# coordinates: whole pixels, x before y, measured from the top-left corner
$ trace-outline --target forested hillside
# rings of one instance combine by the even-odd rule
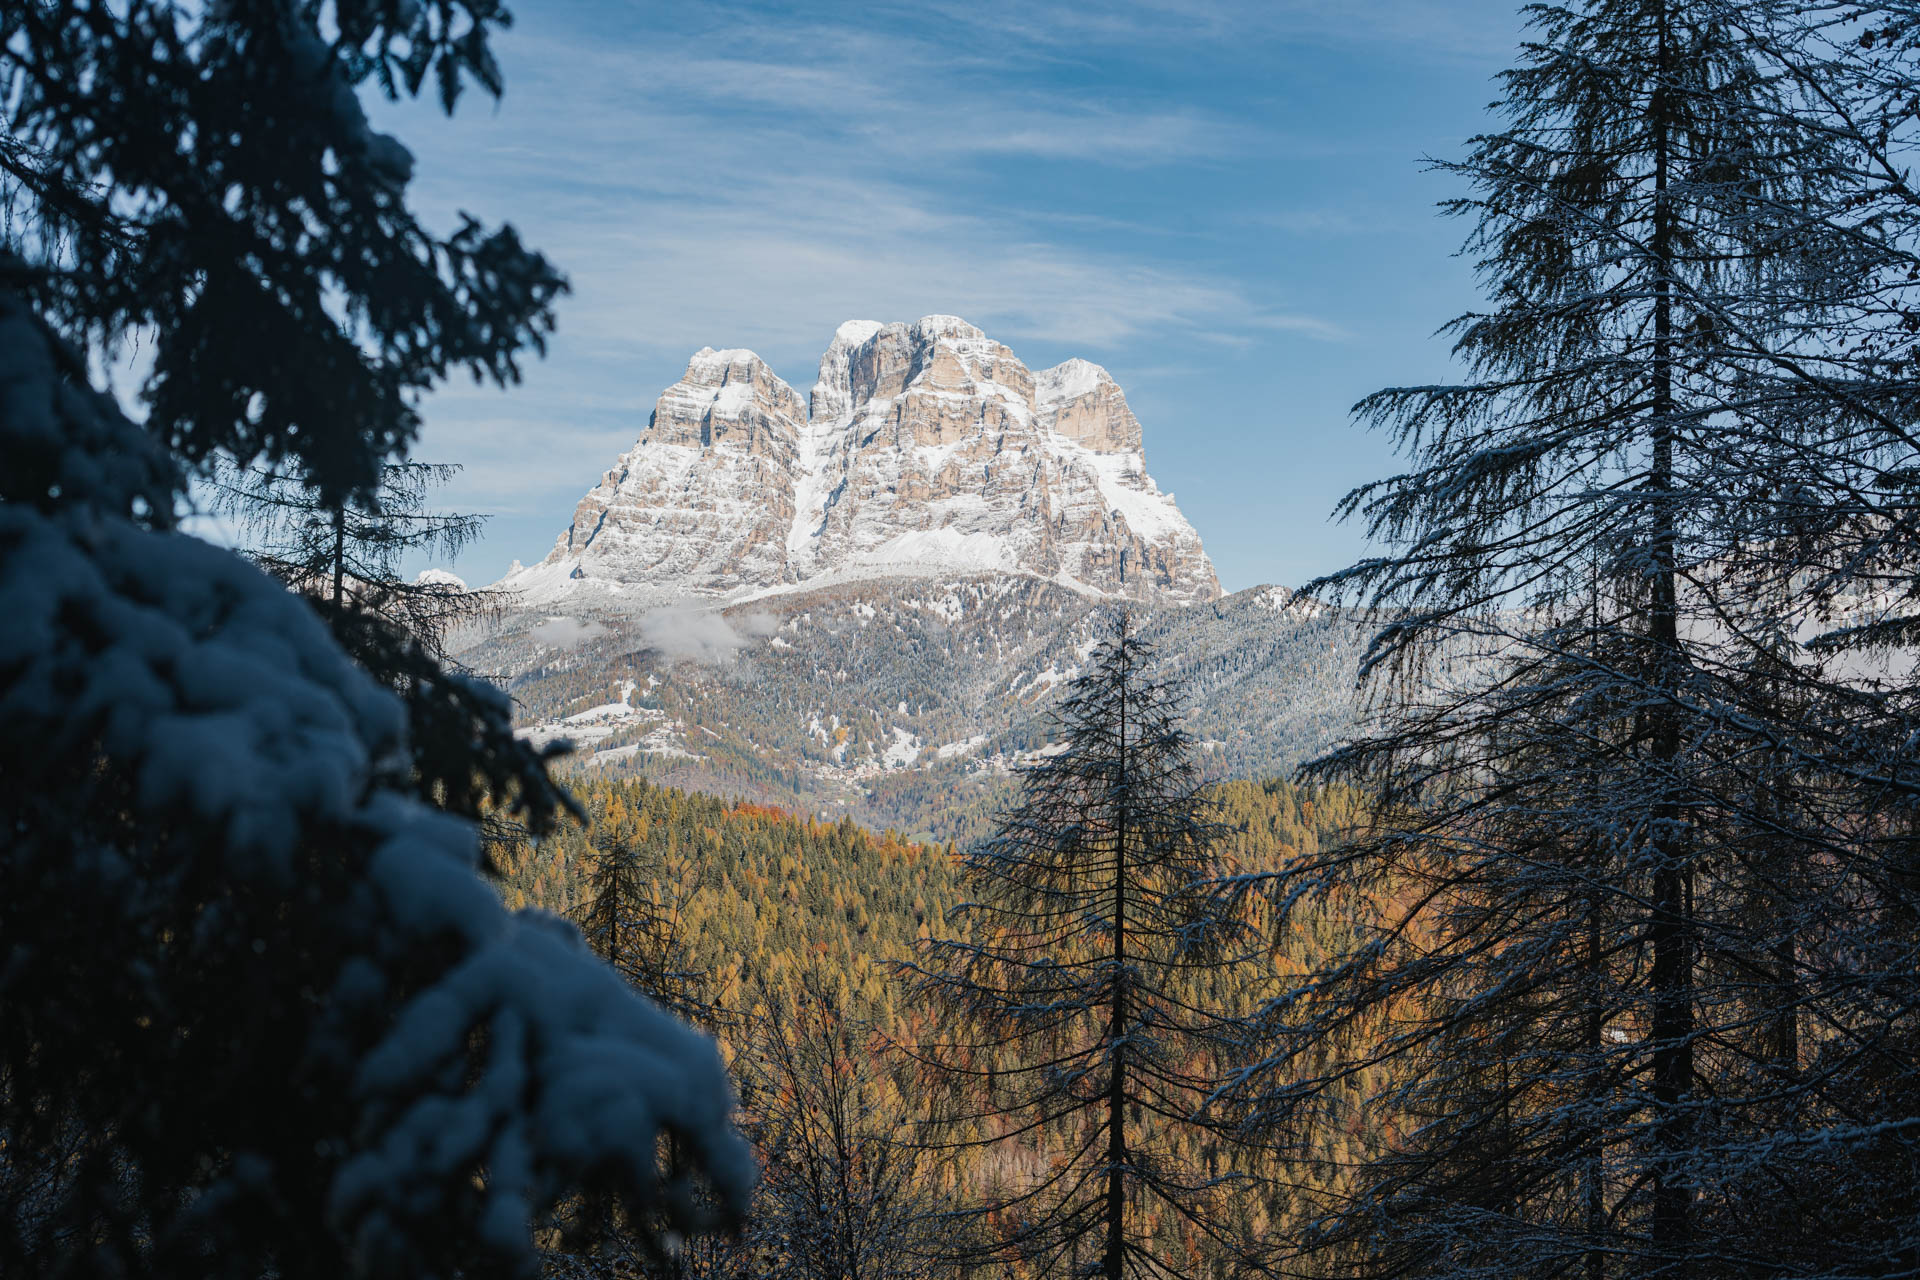
[[[513,838],[495,849],[502,895],[509,907],[536,906],[567,916],[581,915],[591,897],[591,859],[598,848],[626,839],[637,848],[672,922],[663,939],[679,950],[689,986],[720,1021],[750,1014],[759,995],[815,973],[838,983],[860,1017],[884,1023],[896,1005],[884,975],[886,963],[909,956],[916,940],[942,930],[961,893],[956,844],[913,843],[892,832],[874,833],[847,819],[821,821],[776,808],[627,779],[588,778],[577,794],[591,822],[571,825],[540,841]],[[1244,869],[1270,869],[1297,855],[1316,855],[1356,821],[1354,803],[1348,795],[1270,781],[1221,783],[1211,790],[1228,833],[1224,850]],[[1275,965],[1285,965],[1291,947],[1313,945],[1307,937],[1275,945]]]
[[[540,906],[564,915],[581,916],[592,896],[591,860],[597,847],[632,840],[672,922],[660,941],[674,949],[688,988],[721,1025],[751,1014],[766,991],[786,989],[805,976],[831,981],[866,1016],[890,1016],[892,1001],[884,975],[885,962],[905,955],[930,924],[939,927],[958,898],[958,880],[950,846],[907,843],[892,833],[874,834],[846,819],[830,823],[755,804],[654,785],[642,780],[589,779],[578,794],[592,818],[590,826],[573,825],[545,841],[511,843],[499,853],[503,894],[510,906]]]
[[[591,819],[538,842],[512,840],[496,849],[502,895],[510,906],[539,906],[587,923],[594,900],[596,861],[615,848],[632,849],[649,889],[642,935],[662,960],[647,972],[666,975],[672,990],[654,992],[715,1032],[743,1090],[745,1126],[768,1166],[763,1196],[778,1197],[797,1172],[777,1165],[799,1158],[768,1135],[797,1118],[785,1113],[795,1082],[769,1082],[786,1058],[841,1038],[862,1058],[860,1130],[872,1141],[905,1142],[919,1135],[933,1105],[908,1048],[929,1029],[895,970],[932,937],[966,935],[960,850],[951,844],[919,844],[842,821],[823,822],[764,806],[630,780],[595,778],[578,793]],[[1357,1089],[1352,1110],[1307,1135],[1285,1164],[1229,1143],[1171,1151],[1178,1165],[1246,1181],[1229,1199],[1244,1239],[1296,1231],[1310,1192],[1330,1187],[1373,1135],[1361,1130]],[[1218,783],[1207,792],[1223,831],[1219,851],[1236,871],[1269,871],[1335,847],[1360,814],[1351,794],[1271,781]],[[1289,979],[1341,950],[1350,930],[1335,911],[1310,920],[1297,915],[1284,935],[1261,934],[1260,959],[1194,978],[1184,993],[1196,1006],[1243,1013],[1284,993]],[[885,1230],[928,1231],[987,1186],[1046,1167],[1061,1136],[1043,1128],[1009,1150],[914,1151],[915,1182],[937,1192]],[[787,1256],[793,1241],[758,1239],[733,1248],[711,1243],[695,1257],[704,1274],[736,1275],[756,1248]],[[1199,1264],[1216,1255],[1172,1220],[1147,1215],[1142,1229]],[[974,1139],[1007,1127],[1008,1120],[983,1115],[970,1131]],[[759,1221],[779,1223],[778,1205],[762,1205]],[[919,1242],[922,1268],[938,1250],[924,1237]]]
[[[1049,743],[1051,710],[1116,606],[1038,578],[871,581],[754,601],[713,612],[622,613],[606,607],[577,619],[513,612],[462,651],[463,661],[507,679],[520,722],[537,742],[566,738],[578,746],[573,767],[608,776],[637,776],[942,840],[974,840],[1007,794],[1010,771]],[[1278,776],[1335,742],[1354,723],[1353,687],[1365,631],[1356,618],[1339,611],[1290,609],[1284,588],[1259,587],[1206,603],[1134,608],[1140,631],[1156,645],[1162,674],[1179,685],[1209,773],[1220,779]]]

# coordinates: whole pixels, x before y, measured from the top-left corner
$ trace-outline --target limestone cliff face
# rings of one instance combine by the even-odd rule
[[[782,581],[785,570],[785,542],[793,519],[792,484],[798,439],[807,419],[801,399],[752,352],[703,350],[693,357],[683,378],[660,395],[647,431],[582,500],[543,568],[564,567],[570,580],[603,579],[623,583],[671,583],[688,594],[723,594],[746,582]]]
[[[1104,368],[1081,359],[1071,359],[1036,376],[1036,404],[1041,425],[1058,436],[1097,452],[1115,454],[1142,452],[1142,430],[1120,390]]]
[[[801,533],[788,544],[796,574],[911,571],[916,565],[1013,572],[1054,573],[1049,473],[1033,411],[1033,376],[1007,348],[951,317],[929,317],[911,325],[843,326],[822,361],[807,449],[818,463],[817,482],[801,482]]]
[[[1119,388],[1101,367],[1077,359],[1035,375],[1008,348],[957,317],[930,316],[913,323],[848,322],[832,338],[807,404],[750,352],[703,350],[664,394],[639,441],[580,503],[572,523],[545,562],[502,583],[541,596],[584,581],[650,594],[734,595],[806,583],[904,575],[1005,572],[1060,579],[1107,595],[1199,601],[1220,595],[1214,571],[1192,526],[1145,472],[1141,429]]]

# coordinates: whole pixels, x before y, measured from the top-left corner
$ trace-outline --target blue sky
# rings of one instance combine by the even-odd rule
[[[1487,120],[1493,75],[1511,60],[1520,25],[1508,0],[1111,0],[1083,3],[666,4],[523,0],[497,46],[508,88],[498,105],[472,94],[450,122],[424,101],[374,111],[416,154],[415,205],[441,226],[459,209],[514,224],[572,277],[550,354],[507,394],[457,381],[428,401],[419,458],[465,465],[445,505],[493,514],[488,535],[453,567],[476,584],[545,555],[579,497],[643,429],[654,400],[701,345],[752,347],[804,394],[834,328],[845,319],[903,320],[938,311],[965,316],[1039,369],[1078,354],[1110,368],[1144,425],[1149,469],[1197,526],[1227,588],[1302,581],[1361,552],[1359,530],[1328,522],[1344,491],[1394,467],[1387,445],[1349,422],[1352,401],[1378,387],[1447,377],[1446,344],[1433,331],[1476,299],[1468,266],[1454,254],[1465,227],[1435,214],[1450,180],[1422,169],[1422,156],[1455,156]]]

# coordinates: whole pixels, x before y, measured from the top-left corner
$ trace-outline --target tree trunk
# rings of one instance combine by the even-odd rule
[[[1123,1269],[1125,1211],[1123,1171],[1126,1167],[1125,1096],[1124,1043],[1127,1027],[1126,939],[1127,837],[1127,657],[1123,648],[1121,659],[1118,757],[1118,774],[1116,781],[1113,945],[1114,989],[1109,1034],[1111,1048],[1107,1103],[1108,1123],[1106,1212],[1107,1238],[1103,1266],[1105,1280],[1120,1280]],[[1123,620],[1120,643],[1124,646],[1130,630]]]
[[[345,526],[344,502],[334,506],[332,513],[332,523],[334,538],[332,562],[332,603],[337,609],[342,605],[343,597]]]
[[[1654,867],[1650,918],[1654,1124],[1657,1157],[1654,1168],[1652,1244],[1668,1275],[1686,1275],[1692,1196],[1685,1183],[1684,1167],[1690,1127],[1683,1109],[1693,1073],[1692,1044],[1693,1024],[1691,894],[1674,774],[1680,752],[1680,727],[1675,697],[1655,706],[1652,740],[1653,765],[1662,795],[1650,817]],[[1655,509],[1653,600],[1650,621],[1656,696],[1677,694],[1684,667],[1678,634],[1677,541],[1672,507],[1674,478],[1673,271],[1673,215],[1668,191],[1671,161],[1672,105],[1669,84],[1672,72],[1670,5],[1659,8],[1656,82],[1648,109],[1656,159],[1652,238],[1655,306],[1654,313],[1652,463],[1647,483]]]
[[[1584,1153],[1584,1229],[1587,1241],[1585,1280],[1605,1280],[1606,1256],[1604,1241],[1606,1222],[1605,1168],[1607,1125],[1607,1096],[1606,1029],[1611,988],[1605,968],[1605,933],[1602,918],[1607,898],[1600,884],[1605,872],[1606,844],[1589,835],[1584,850],[1589,863],[1583,900],[1586,923],[1585,1000],[1587,1015],[1583,1038],[1589,1064],[1585,1092],[1591,1110]],[[1589,587],[1588,643],[1601,633],[1601,597],[1599,564],[1596,558]],[[1588,770],[1584,783],[1589,796],[1598,793],[1601,783],[1597,768]]]
[[[1586,1261],[1586,1280],[1605,1280],[1605,1256],[1602,1239],[1606,1218],[1604,1179],[1605,1146],[1602,1102],[1605,1086],[1604,1041],[1606,1010],[1601,996],[1605,986],[1602,964],[1601,894],[1596,887],[1587,892],[1587,992],[1588,1012],[1585,1041],[1591,1064],[1587,1087],[1587,1102],[1596,1112],[1589,1120],[1590,1132],[1585,1153],[1585,1231],[1588,1241]]]

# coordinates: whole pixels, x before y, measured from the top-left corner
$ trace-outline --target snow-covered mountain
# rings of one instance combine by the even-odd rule
[[[525,732],[537,741],[571,740],[576,767],[757,800],[806,813],[847,814],[872,827],[968,839],[1005,796],[1011,771],[1049,749],[1056,703],[1117,616],[1117,603],[1036,575],[887,576],[748,599],[635,611],[622,598],[588,596],[552,610],[511,610],[485,638],[468,635],[462,661],[506,678]],[[1292,604],[1287,590],[1263,585],[1194,606],[1173,600],[1127,602],[1138,632],[1159,652],[1156,673],[1174,682],[1210,778],[1260,778],[1279,775],[1332,745],[1354,727],[1354,674],[1369,630],[1341,610]]]
[[[499,584],[537,605],[585,596],[647,603],[698,596],[732,599],[881,578],[963,574],[1023,574],[1099,596],[1198,603],[1220,597],[1218,579],[1193,527],[1145,471],[1141,426],[1106,370],[1080,359],[1034,374],[1006,347],[955,316],[929,316],[910,324],[849,321],[834,334],[807,402],[751,351],[702,349],[680,380],[661,395],[647,429],[585,497],[543,563],[514,571]]]
[[[1288,592],[1262,587],[1224,597],[1197,532],[1146,471],[1141,426],[1109,373],[1081,359],[1034,373],[1006,346],[954,316],[930,316],[912,323],[847,322],[832,337],[809,395],[797,393],[751,351],[703,349],[659,399],[645,431],[584,497],[546,559],[501,581],[521,603],[459,638],[463,661],[508,679],[527,735],[575,742],[579,765],[942,837],[967,838],[1004,797],[1012,769],[1049,748],[1053,706],[1124,602],[1183,692],[1211,774],[1266,777],[1325,747],[1349,727],[1360,631],[1346,617],[1287,605]]]

